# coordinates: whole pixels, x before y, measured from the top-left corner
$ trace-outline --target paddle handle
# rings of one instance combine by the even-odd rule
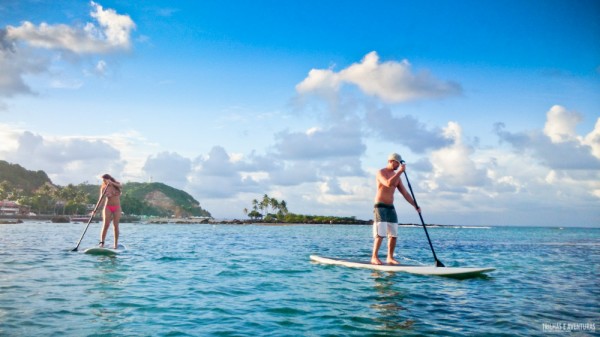
[[[434,259],[436,263],[436,266],[441,267],[445,267],[445,265],[440,261],[439,261],[437,257],[434,249],[424,221],[421,212],[418,212],[420,219],[431,249]],[[419,210],[419,207],[409,180],[406,170],[404,170],[405,179],[406,179],[408,187],[412,197],[415,204],[415,208]]]
[[[99,199],[94,208],[85,228],[75,248],[70,251],[77,251],[79,246],[83,239],[92,220],[96,213],[99,206],[105,195],[109,185],[107,185],[102,192],[102,193]]]

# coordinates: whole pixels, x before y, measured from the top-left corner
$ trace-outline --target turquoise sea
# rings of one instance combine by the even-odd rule
[[[600,328],[600,228],[530,228],[516,227],[452,228],[428,228],[438,257],[447,266],[493,266],[498,269],[487,276],[462,280],[319,265],[308,261],[311,254],[361,259],[369,258],[372,243],[370,226],[301,225],[285,226],[246,225],[179,225],[121,224],[122,241],[129,249],[115,258],[82,254],[83,249],[96,244],[100,225],[92,224],[77,253],[72,252],[86,224],[60,224],[28,222],[15,225],[0,225],[0,336],[425,336],[429,335],[452,336],[490,335],[520,336],[559,334],[598,335]],[[401,228],[397,256],[407,263],[432,264],[433,260],[423,229],[419,227]]]

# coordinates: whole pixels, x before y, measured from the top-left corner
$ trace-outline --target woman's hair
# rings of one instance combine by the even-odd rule
[[[105,179],[109,180],[113,182],[117,182],[116,179],[115,179],[109,174],[105,174],[101,177],[104,179]],[[103,181],[102,186],[103,189],[105,185],[105,184]],[[120,191],[120,188],[119,188],[115,186],[114,186],[116,189]]]

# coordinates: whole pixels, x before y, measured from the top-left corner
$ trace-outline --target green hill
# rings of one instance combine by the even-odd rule
[[[54,213],[67,214],[81,214],[85,212],[86,204],[96,204],[99,197],[100,186],[86,183],[77,185],[59,186],[54,185],[44,171],[29,171],[17,164],[11,164],[5,161],[0,161],[0,199],[8,198],[13,201],[18,201],[22,205],[31,206],[32,211],[42,214]],[[202,209],[199,202],[186,192],[161,183],[142,183],[131,182],[123,184],[123,193],[121,197],[122,209],[125,214],[130,215],[163,216],[187,217],[191,216],[212,217],[209,211]],[[64,205],[57,210],[56,204]]]
[[[52,182],[44,171],[30,171],[17,164],[12,164],[2,160],[0,160],[0,183],[7,182],[10,188],[21,189],[24,194],[32,193],[47,183],[52,184]]]
[[[127,202],[139,201],[142,205],[145,204],[157,210],[162,210],[161,214],[147,214],[154,215],[182,217],[197,216],[211,217],[211,213],[201,208],[200,203],[187,193],[183,191],[158,182],[150,183],[142,183],[130,182],[123,185],[123,205]]]

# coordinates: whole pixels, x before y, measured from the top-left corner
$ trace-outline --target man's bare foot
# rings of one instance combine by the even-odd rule
[[[386,264],[395,265],[401,265],[399,264],[401,263],[396,260],[392,258],[390,259],[389,257],[386,262],[388,263]]]
[[[374,258],[371,259],[371,264],[377,265],[381,265],[383,264],[379,258],[374,257]]]

